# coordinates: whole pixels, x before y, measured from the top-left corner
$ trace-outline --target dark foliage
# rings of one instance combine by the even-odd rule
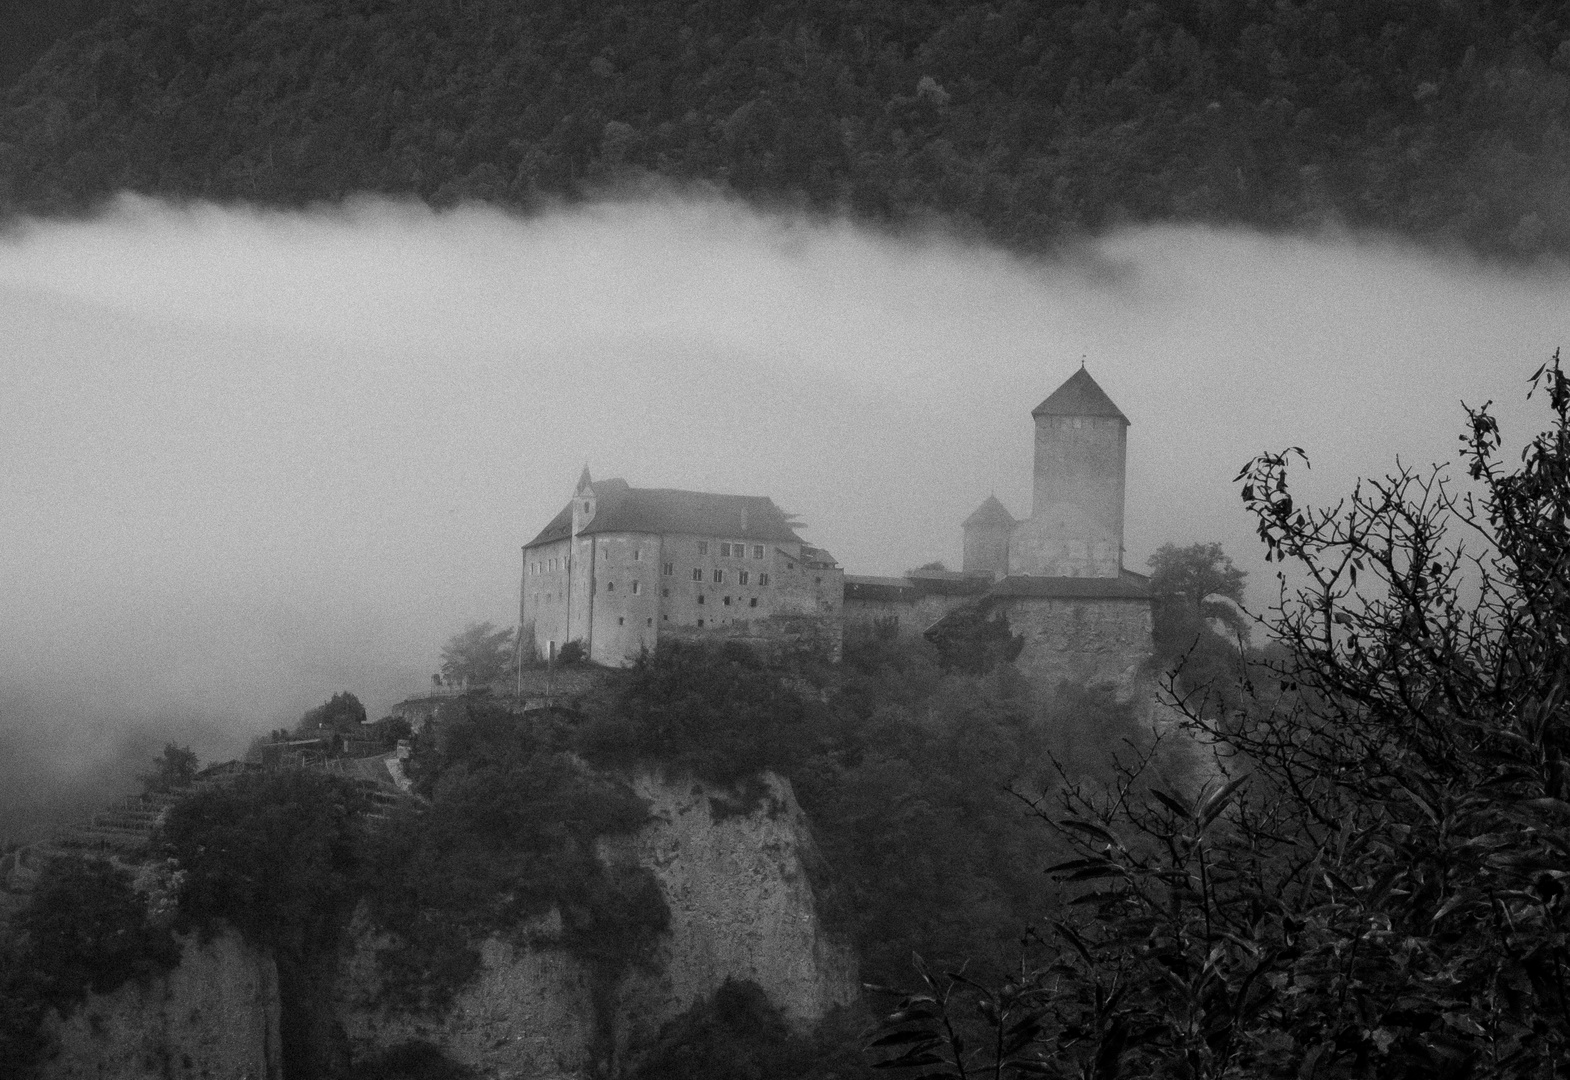
[[[718,185],[758,201],[841,211],[881,223],[944,219],[1015,248],[1033,249],[1124,222],[1190,220],[1284,228],[1335,221],[1516,255],[1570,247],[1570,14],[1563,0],[1415,4],[1400,0],[1181,0],[1071,0],[1047,5],[1021,0],[799,0],[762,7],[714,0],[639,3],[385,0],[154,0],[127,6],[44,57],[11,91],[0,114],[0,200],[13,209],[48,213],[81,207],[118,189],[297,206],[361,191],[414,196],[442,206],[467,197],[523,208],[651,178]]]
[[[582,639],[574,639],[563,644],[556,656],[556,662],[565,665],[574,665],[582,663],[587,660],[587,651]]]
[[[134,891],[128,873],[102,860],[64,858],[52,862],[44,872],[29,903],[9,928],[0,927],[0,1061],[19,1069],[37,1060],[46,1048],[39,1026],[49,1008],[68,1013],[90,993],[107,993],[132,980],[159,974],[172,968],[179,960],[180,950],[169,928],[150,924],[145,900]]]
[[[756,983],[727,981],[709,998],[665,1026],[654,1044],[628,1076],[629,1080],[825,1080],[865,1075],[865,1067],[854,1050],[854,1043],[831,1029],[807,1036],[793,1032]]]
[[[1250,625],[1241,608],[1247,573],[1236,568],[1218,543],[1200,543],[1181,548],[1166,543],[1151,557],[1153,604],[1153,649],[1156,666],[1171,676],[1166,680],[1173,695],[1185,700],[1191,708],[1213,714],[1243,706],[1241,688],[1248,656],[1246,648]]]
[[[310,737],[325,731],[340,735],[359,736],[368,717],[365,707],[354,694],[344,691],[336,693],[326,702],[306,712],[297,725],[297,732],[303,736]]]
[[[198,757],[188,746],[182,747],[172,743],[167,743],[161,755],[153,761],[153,771],[140,777],[145,793],[166,793],[187,786],[194,778],[198,769]]]
[[[471,1068],[448,1058],[439,1047],[426,1042],[410,1041],[395,1045],[356,1063],[343,1075],[343,1080],[472,1080],[479,1075]]]
[[[1136,762],[1108,792],[1068,791],[1054,821],[1078,851],[1053,871],[1080,894],[1041,944],[1047,955],[1002,987],[923,970],[926,985],[885,1022],[875,1048],[890,1064],[948,1077],[984,1064],[1002,1075],[1327,1078],[1562,1077],[1570,1052],[1566,983],[1570,929],[1570,776],[1565,635],[1570,623],[1570,385],[1556,359],[1533,376],[1534,391],[1547,397],[1553,420],[1512,469],[1500,463],[1500,430],[1487,409],[1470,410],[1463,455],[1476,493],[1457,497],[1442,471],[1396,470],[1328,508],[1295,505],[1287,467],[1300,451],[1260,457],[1239,478],[1271,557],[1294,565],[1266,625],[1280,651],[1249,710],[1222,721],[1191,712],[1197,732],[1231,744],[1224,777],[1193,796],[1149,783]]]
[[[483,687],[503,678],[515,666],[514,633],[510,628],[499,629],[489,622],[471,624],[448,640],[441,650],[441,672],[450,684]]]
[[[380,955],[389,997],[404,1005],[440,1006],[479,969],[478,945],[490,934],[513,931],[554,909],[562,915],[562,943],[586,960],[607,986],[631,964],[643,963],[669,915],[652,875],[642,868],[606,867],[595,854],[597,837],[634,831],[644,823],[648,812],[623,781],[585,768],[564,750],[565,735],[548,720],[534,724],[483,698],[468,698],[462,715],[445,720],[434,737],[419,740],[410,768],[419,790],[431,799],[429,807],[411,812],[374,836],[371,879],[366,895],[372,920],[398,943]]]
[[[364,799],[348,781],[299,770],[244,775],[225,786],[194,793],[170,808],[161,831],[161,846],[188,874],[181,896],[179,927],[204,930],[221,922],[234,926],[252,945],[276,958],[280,980],[282,1053],[286,1071],[294,1075],[332,1075],[343,1054],[332,1025],[327,988],[335,950],[359,893],[364,833],[359,818]]]
[[[942,666],[965,674],[984,675],[1001,664],[1013,663],[1023,649],[1023,636],[1012,634],[1006,614],[1001,611],[992,611],[982,604],[955,609],[926,634],[937,648],[939,661]]]

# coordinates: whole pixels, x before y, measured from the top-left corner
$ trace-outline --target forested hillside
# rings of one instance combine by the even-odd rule
[[[9,211],[58,212],[80,208],[115,190],[293,205],[364,191],[416,196],[441,205],[469,196],[524,208],[654,176],[716,184],[747,196],[894,222],[943,217],[1018,249],[1039,249],[1067,236],[1121,222],[1209,220],[1278,228],[1337,221],[1495,253],[1570,252],[1570,3],[1541,0],[1173,0],[1163,3],[1116,0],[795,0],[770,4],[723,0],[539,0],[144,0],[61,43],[10,89],[0,110],[0,199]]]

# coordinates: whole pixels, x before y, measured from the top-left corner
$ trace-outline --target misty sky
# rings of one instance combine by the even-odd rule
[[[1313,457],[1313,489],[1329,496],[1394,460],[1453,460],[1463,401],[1496,400],[1510,432],[1522,438],[1544,414],[1523,402],[1526,376],[1570,337],[1570,275],[1497,271],[1378,240],[1277,238],[1193,228],[1120,232],[1065,264],[1036,263],[937,237],[896,238],[847,225],[765,215],[723,201],[605,204],[524,220],[477,208],[442,214],[384,202],[298,215],[129,201],[95,222],[38,224],[0,237],[0,741],[43,723],[47,756],[91,755],[134,717],[239,734],[205,744],[217,754],[347,688],[376,714],[429,679],[442,641],[469,621],[516,618],[519,548],[562,506],[581,467],[634,484],[771,495],[852,573],[895,573],[938,557],[958,565],[961,520],[993,490],[1019,516],[1029,512],[1032,408],[1085,361],[1130,420],[1127,564],[1137,570],[1163,541],[1219,540],[1262,586],[1269,583],[1231,479],[1253,453],[1299,443]]]

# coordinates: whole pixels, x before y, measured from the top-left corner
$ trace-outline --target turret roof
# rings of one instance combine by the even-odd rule
[[[1116,418],[1128,425],[1128,420],[1082,366],[1032,412],[1033,416],[1049,415]]]
[[[767,496],[740,496],[670,489],[634,489],[620,478],[593,481],[596,503],[594,518],[578,534],[585,535],[624,532],[696,535],[764,541],[801,543],[787,516]],[[572,506],[570,502],[526,547],[565,539],[572,534]]]
[[[999,526],[1011,527],[1017,523],[1010,513],[996,497],[990,495],[963,523],[962,528],[968,529],[976,527]]]

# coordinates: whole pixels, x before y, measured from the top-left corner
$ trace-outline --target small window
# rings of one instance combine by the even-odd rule
[[[760,572],[758,578],[758,584],[761,586],[768,586],[769,584],[770,575],[766,572]]]
[[[587,501],[585,501],[582,506],[582,512],[587,515],[590,511],[590,503]]]
[[[669,588],[662,588],[661,593],[662,597],[669,597],[670,593]]]
[[[738,582],[742,585],[748,585],[750,577],[750,572],[746,570],[742,570],[738,572]]]
[[[653,623],[652,617],[646,618],[646,627],[652,627]]]
[[[662,617],[663,621],[670,621],[670,615],[665,613]]]
[[[609,561],[610,557],[610,552],[609,548],[605,548],[607,549],[602,549],[602,559],[605,561]]]
[[[631,590],[634,595],[637,595],[641,593],[641,582],[635,581],[631,585]]]
[[[608,582],[606,585],[606,592],[614,592],[615,588],[614,582]]]
[[[618,617],[618,626],[625,625],[625,617]]]
[[[752,557],[755,559],[762,559],[764,556],[764,545],[753,545],[752,552]]]
[[[703,581],[703,572],[701,568],[694,568],[692,571],[692,579],[695,581]]]
[[[724,606],[730,606],[732,597],[728,596],[723,597],[723,602]]]
[[[815,577],[815,584],[820,585],[822,584],[822,579],[820,575],[819,577]]]
[[[749,603],[749,607],[756,608],[758,605],[758,597],[752,597]]]
[[[641,561],[641,549],[635,548],[633,553],[633,557],[634,561]]]
[[[732,545],[729,543],[721,543],[719,553],[721,557],[729,557],[731,554],[731,549]]]
[[[707,541],[697,541],[697,554],[704,555],[708,554],[708,548],[709,546]]]
[[[697,619],[697,626],[700,628],[704,627],[706,621],[702,618]]]
[[[697,602],[700,606],[705,604],[705,596],[700,593],[697,597]]]
[[[712,574],[712,579],[714,583],[723,583],[724,579],[724,571],[719,569],[715,569]]]
[[[664,576],[674,576],[674,562],[666,562],[663,566],[663,572]]]

